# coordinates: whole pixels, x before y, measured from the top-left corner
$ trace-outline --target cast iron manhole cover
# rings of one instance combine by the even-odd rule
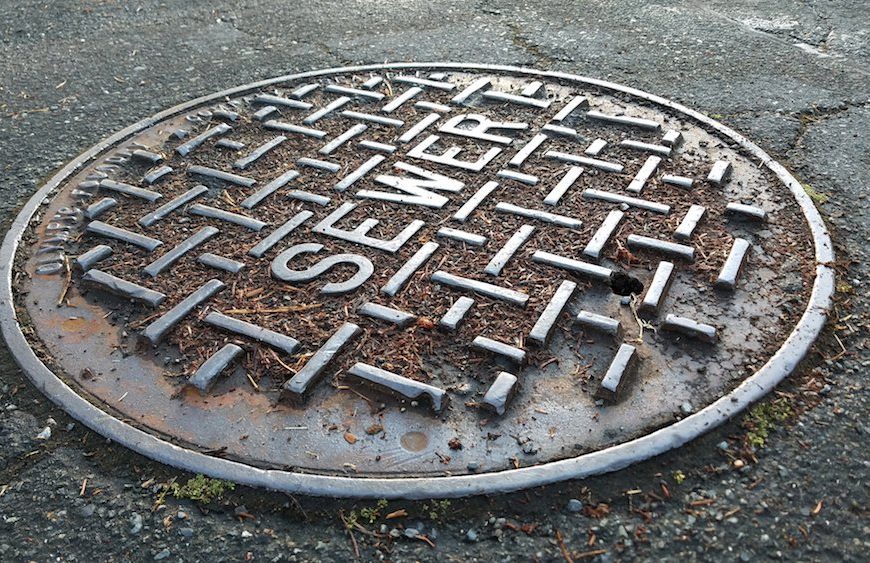
[[[319,494],[380,497],[452,496],[514,489],[612,470],[680,445],[714,426],[766,393],[796,366],[824,322],[832,288],[831,247],[822,222],[800,185],[755,145],[707,117],[644,92],[577,76],[504,67],[426,63],[335,69],[274,79],[201,98],[141,121],[83,154],[43,187],[22,211],[3,245],[4,333],[18,361],[39,388],[91,428],[156,460],[243,483]]]

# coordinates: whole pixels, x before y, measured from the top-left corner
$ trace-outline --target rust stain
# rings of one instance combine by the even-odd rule
[[[427,434],[417,431],[412,431],[404,434],[400,439],[401,446],[406,450],[412,452],[419,452],[424,450],[429,444],[429,438]]]

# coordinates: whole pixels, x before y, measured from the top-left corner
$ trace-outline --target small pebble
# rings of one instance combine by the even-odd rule
[[[690,414],[694,412],[694,408],[691,403],[687,402],[685,402],[680,405],[680,411],[684,414]]]
[[[140,533],[143,527],[143,519],[141,515],[137,513],[133,513],[130,518],[131,528],[130,532],[132,535],[136,535]]]
[[[170,556],[170,552],[168,548],[166,548],[154,555],[154,560],[157,561],[165,559],[169,557]]]
[[[46,440],[50,438],[52,434],[51,428],[47,425],[36,437],[37,440]]]
[[[582,511],[583,505],[581,501],[577,499],[570,499],[567,504],[566,508],[569,512],[576,513]]]
[[[478,535],[476,531],[472,529],[468,530],[465,537],[466,541],[471,542],[477,542],[478,540]]]

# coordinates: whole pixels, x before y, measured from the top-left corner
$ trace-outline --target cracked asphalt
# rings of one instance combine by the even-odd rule
[[[509,64],[572,72],[634,86],[672,99],[716,117],[762,146],[820,194],[819,205],[838,247],[838,297],[828,328],[799,371],[778,389],[774,398],[793,412],[754,454],[743,449],[745,428],[737,419],[679,450],[611,475],[506,495],[435,503],[395,501],[380,509],[373,503],[294,497],[240,487],[205,505],[163,494],[167,481],[192,477],[135,455],[74,423],[29,384],[5,349],[0,350],[0,559],[12,561],[133,560],[199,561],[440,560],[483,561],[640,560],[665,561],[778,559],[808,561],[865,560],[870,552],[868,354],[868,210],[866,176],[870,161],[870,3],[845,0],[758,3],[738,0],[646,2],[447,2],[363,0],[341,2],[209,1],[84,1],[42,2],[22,0],[0,3],[0,220],[5,227],[33,191],[64,163],[114,131],[162,109],[214,91],[276,75],[355,63],[440,60]],[[342,521],[355,518],[361,526],[348,533]],[[568,499],[580,500],[580,512],[568,511]],[[46,425],[53,429],[49,440],[36,439]],[[385,519],[387,513],[402,510],[409,516]]]

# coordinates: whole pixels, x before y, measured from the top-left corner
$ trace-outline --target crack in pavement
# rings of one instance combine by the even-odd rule
[[[694,0],[689,3],[701,13],[705,13],[722,21],[734,24],[744,30],[759,35],[779,44],[795,48],[818,57],[828,57],[832,60],[840,63],[846,68],[870,76],[870,66],[848,58],[842,54],[828,51],[820,51],[821,47],[799,37],[795,37],[790,32],[788,37],[800,39],[800,42],[788,41],[778,34],[751,26],[743,21],[709,7],[705,2]],[[826,46],[834,30],[831,26],[822,43]],[[817,52],[801,47],[802,44],[815,48]]]
[[[533,65],[548,70],[557,62],[570,62],[551,56],[540,46],[523,35],[520,26],[513,22],[504,22],[511,34],[510,38],[513,45],[526,52],[534,58]]]
[[[813,107],[797,112],[793,112],[789,115],[798,119],[799,123],[798,131],[794,138],[790,144],[789,150],[801,150],[804,139],[810,127],[841,115],[853,109],[857,109],[870,107],[870,102],[858,103],[846,103],[832,107]]]

